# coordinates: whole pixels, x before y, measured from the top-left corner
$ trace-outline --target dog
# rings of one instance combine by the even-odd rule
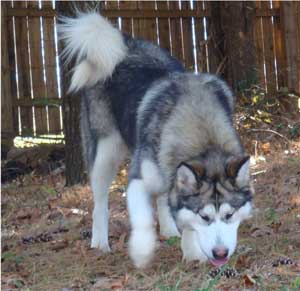
[[[165,50],[147,41],[132,38],[122,33],[97,12],[79,13],[76,18],[62,17],[59,29],[60,37],[64,43],[63,56],[67,62],[73,59],[76,63],[72,75],[69,91],[79,92],[82,98],[81,119],[81,136],[84,156],[89,174],[94,198],[94,205],[91,247],[106,252],[110,251],[108,236],[108,194],[110,185],[114,178],[122,161],[127,157],[131,158],[126,196],[131,228],[129,243],[129,254],[135,266],[141,268],[147,266],[152,259],[156,246],[156,237],[152,200],[156,198],[160,232],[164,237],[181,236],[181,247],[184,260],[210,261],[217,266],[225,264],[233,253],[237,243],[237,234],[240,223],[251,215],[253,191],[251,184],[249,170],[249,159],[234,128],[232,118],[235,100],[227,84],[215,75],[203,73],[197,75],[185,71],[182,65]]]

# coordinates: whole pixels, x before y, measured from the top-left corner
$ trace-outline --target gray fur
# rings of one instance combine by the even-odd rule
[[[216,76],[208,74],[195,75],[190,73],[182,72],[181,66],[165,52],[147,42],[126,37],[126,43],[128,47],[127,57],[116,67],[111,79],[97,84],[82,91],[83,101],[81,121],[83,146],[86,159],[90,169],[93,164],[97,142],[117,128],[131,152],[132,157],[129,179],[141,177],[140,168],[141,162],[145,159],[151,160],[159,167],[165,181],[165,191],[171,188],[172,177],[177,167],[181,162],[189,160],[206,152],[213,147],[217,152],[209,159],[219,161],[211,164],[222,164],[218,156],[233,156],[243,154],[243,150],[239,139],[232,124],[232,113],[234,109],[234,98],[228,86]]]
[[[178,230],[182,230],[182,250],[186,259],[212,258],[213,248],[221,241],[230,248],[230,256],[235,247],[237,226],[249,213],[251,208],[252,191],[249,179],[249,162],[233,125],[232,117],[235,101],[230,89],[219,77],[209,74],[196,75],[185,71],[180,63],[166,51],[148,42],[131,38],[115,30],[100,16],[93,13],[89,15],[79,16],[78,20],[67,19],[66,35],[69,47],[69,57],[77,58],[76,53],[80,55],[81,66],[76,67],[71,86],[72,90],[81,90],[82,100],[81,123],[81,133],[84,157],[90,174],[95,204],[93,215],[93,234],[91,246],[98,247],[103,251],[109,251],[108,234],[108,194],[109,186],[120,164],[129,152],[131,159],[127,197],[129,216],[132,230],[129,242],[129,252],[136,266],[143,267],[150,261],[155,249],[156,239],[151,201],[151,194],[160,194],[160,198],[169,196],[158,208],[160,225],[167,236],[178,235]],[[213,208],[224,217],[215,215],[215,221],[220,226],[229,214],[228,210],[235,209],[237,222],[219,229],[216,225],[209,229],[210,239],[202,238],[198,241],[198,232],[207,232],[201,213]],[[101,41],[101,29],[105,30],[106,43]],[[81,32],[79,39],[77,31]]]

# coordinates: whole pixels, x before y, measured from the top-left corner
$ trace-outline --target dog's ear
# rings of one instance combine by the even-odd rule
[[[235,179],[237,185],[241,187],[246,185],[249,183],[250,177],[250,156],[246,155],[242,156],[239,156],[231,158],[229,160],[227,163],[226,169],[226,173],[229,178]]]
[[[191,166],[185,163],[181,163],[178,167],[177,169],[176,176],[176,185],[178,190],[183,193],[190,194],[194,192],[196,190],[197,186],[197,175],[194,170]]]

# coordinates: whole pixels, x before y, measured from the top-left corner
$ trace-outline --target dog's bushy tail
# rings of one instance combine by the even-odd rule
[[[91,12],[87,13],[78,13],[77,18],[61,17],[61,24],[59,24],[58,31],[60,39],[64,41],[64,49],[62,53],[63,58],[68,62],[75,57],[76,59],[76,66],[73,73],[70,86],[68,91],[77,91],[86,86],[90,86],[95,84],[99,81],[111,76],[117,64],[123,60],[126,56],[127,48],[124,42],[121,32],[115,28],[102,16],[95,12]]]

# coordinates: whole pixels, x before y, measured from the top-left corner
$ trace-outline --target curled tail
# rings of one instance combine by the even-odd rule
[[[58,29],[60,38],[65,44],[62,55],[68,63],[75,56],[77,65],[74,69],[69,90],[70,91],[77,91],[86,86],[90,86],[95,84],[99,81],[111,76],[115,68],[126,56],[127,48],[124,42],[121,32],[115,28],[103,17],[94,11],[84,14],[80,12],[76,18],[62,17],[61,22]]]

